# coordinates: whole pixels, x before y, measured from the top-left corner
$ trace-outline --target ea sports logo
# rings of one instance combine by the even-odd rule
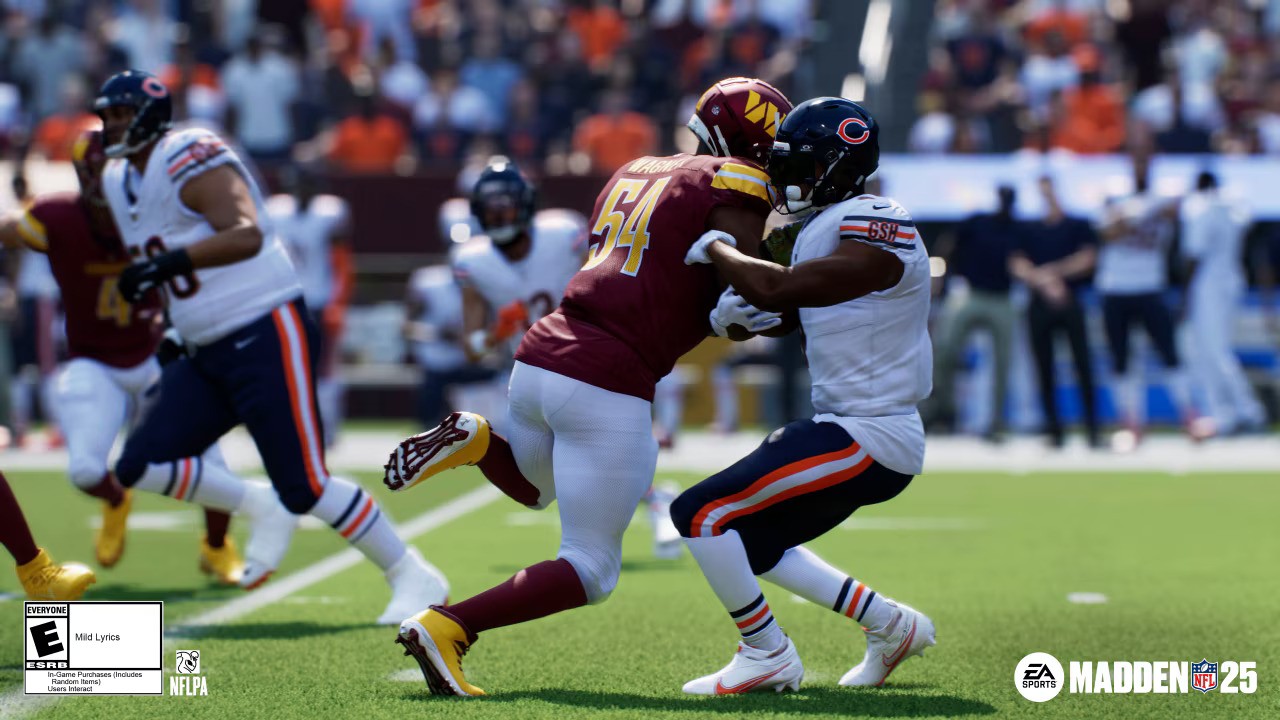
[[[1065,676],[1061,663],[1052,655],[1042,652],[1034,652],[1024,657],[1015,668],[1014,681],[1018,692],[1025,698],[1034,702],[1045,702],[1057,696],[1065,683]]]
[[[838,127],[837,134],[846,142],[853,145],[861,144],[867,141],[870,136],[869,126],[866,122],[859,118],[846,118]],[[850,133],[857,132],[860,128],[860,133],[856,135]],[[857,126],[851,130],[850,126]]]

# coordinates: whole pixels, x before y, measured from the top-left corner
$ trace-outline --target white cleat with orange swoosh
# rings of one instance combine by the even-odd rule
[[[771,690],[779,693],[788,690],[798,690],[805,671],[791,638],[786,637],[783,647],[773,651],[760,650],[740,642],[733,660],[718,672],[690,681],[683,686],[683,693],[696,695],[724,695]]]
[[[867,649],[863,661],[840,678],[839,685],[848,687],[871,686],[881,686],[892,671],[904,660],[915,655],[923,655],[924,649],[936,644],[935,626],[929,617],[906,605],[898,603],[893,617],[882,632],[874,634],[866,629]]]

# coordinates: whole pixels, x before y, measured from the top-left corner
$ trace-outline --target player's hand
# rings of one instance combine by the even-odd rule
[[[499,309],[493,329],[491,333],[492,339],[495,343],[504,341],[512,337],[526,328],[528,324],[528,310],[522,300],[516,300]]]
[[[804,221],[798,221],[773,228],[765,237],[761,244],[761,254],[762,258],[784,266],[790,266],[793,249]]]
[[[696,264],[708,264],[712,262],[708,254],[708,250],[711,244],[719,241],[736,248],[736,240],[730,234],[717,230],[708,230],[691,246],[685,257],[685,264],[689,265]]]
[[[193,269],[189,255],[185,249],[177,249],[129,266],[122,271],[117,282],[117,287],[122,297],[131,304],[135,304],[149,291],[177,276],[191,273]]]
[[[175,328],[166,329],[157,348],[156,355],[158,363],[162,367],[186,355],[186,348]]]
[[[769,312],[756,308],[739,295],[729,286],[721,295],[716,307],[710,314],[710,323],[715,334],[721,337],[729,337],[729,326],[740,325],[752,333],[758,333],[781,325],[783,316],[779,313]]]

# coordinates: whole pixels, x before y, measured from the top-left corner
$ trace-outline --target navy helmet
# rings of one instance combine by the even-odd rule
[[[528,231],[535,211],[535,188],[510,159],[504,156],[494,156],[488,162],[476,182],[471,195],[471,211],[488,237],[497,245],[509,244]]]
[[[852,101],[833,97],[820,97],[798,104],[782,122],[777,132],[767,168],[774,190],[774,206],[781,213],[793,213],[812,207],[821,207],[841,201],[860,193],[867,178],[877,170],[879,158],[878,125],[866,110]]]
[[[137,70],[130,70],[113,75],[103,84],[94,101],[93,110],[102,117],[109,107],[128,107],[134,109],[135,115],[122,137],[108,139],[112,142],[105,148],[107,156],[113,158],[125,157],[137,152],[164,135],[172,127],[172,101],[168,89],[152,74]]]

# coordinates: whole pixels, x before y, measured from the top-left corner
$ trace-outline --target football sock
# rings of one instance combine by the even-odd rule
[[[37,556],[39,551],[34,541],[24,515],[4,475],[0,472],[0,544],[4,545],[19,566],[27,564]]]
[[[393,525],[370,495],[357,485],[345,479],[331,476],[325,486],[323,494],[309,513],[328,523],[344,538],[385,572],[406,553],[406,546],[396,533]]]
[[[231,519],[230,513],[209,508],[204,509],[206,532],[206,543],[213,548],[223,548]]]
[[[527,506],[536,506],[541,493],[521,472],[516,462],[509,442],[499,434],[491,430],[489,444],[484,457],[476,464],[489,482],[515,501]]]
[[[475,634],[491,629],[525,622],[586,605],[588,600],[584,586],[574,566],[564,558],[536,564],[520,571],[503,583],[457,604],[447,606],[446,612],[459,621],[469,633]]]
[[[99,498],[105,501],[112,507],[118,506],[124,500],[124,489],[112,471],[106,471],[99,482],[91,487],[80,489],[88,495]]]
[[[783,645],[783,636],[774,619],[757,580],[751,570],[746,550],[737,531],[731,529],[718,536],[686,538],[685,542],[714,592],[729,613],[742,635],[743,642],[758,649],[773,650]]]
[[[796,547],[786,552],[776,566],[760,576],[818,605],[827,607],[873,630],[881,628],[892,618],[892,608],[883,597],[863,584],[841,572],[804,547]]]
[[[149,463],[140,479],[134,484],[134,488],[163,495],[217,510],[232,512],[241,504],[245,490],[245,483],[223,464],[206,462],[201,456],[164,463]]]

